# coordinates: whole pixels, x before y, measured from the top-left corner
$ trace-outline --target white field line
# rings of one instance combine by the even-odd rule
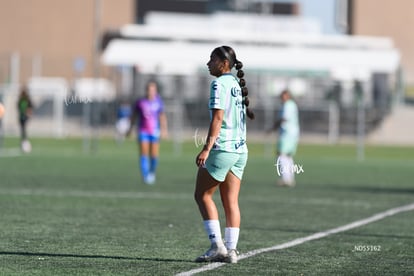
[[[17,157],[22,155],[22,151],[18,148],[12,148],[8,149],[0,149],[0,158],[5,157]]]
[[[74,190],[60,190],[38,189],[0,189],[0,195],[30,196],[38,196],[61,197],[80,197],[103,198],[113,198],[136,199],[185,199],[187,200],[192,198],[192,194],[178,193],[168,193],[146,192],[137,192],[133,191],[129,192],[103,191],[96,191]]]
[[[284,243],[270,247],[250,251],[239,256],[239,260],[245,259],[262,253],[284,249],[292,247],[311,241],[319,239],[335,234],[346,231],[366,225],[383,219],[397,214],[403,212],[410,211],[414,211],[414,203],[394,208],[388,210],[374,215],[364,219],[358,220],[354,222],[335,228],[320,232],[304,237],[300,238]],[[180,273],[175,276],[187,276],[215,269],[222,266],[227,263],[210,263],[210,264],[203,266],[199,268]]]

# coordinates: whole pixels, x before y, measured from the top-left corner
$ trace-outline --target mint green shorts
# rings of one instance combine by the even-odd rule
[[[298,142],[298,138],[296,137],[285,135],[281,135],[278,140],[277,145],[277,150],[279,154],[284,154],[292,156],[295,155],[297,148]]]
[[[247,153],[237,153],[214,150],[211,150],[209,156],[206,161],[205,167],[211,176],[216,180],[220,182],[223,182],[230,171],[238,178],[241,180],[244,172],[244,169],[247,163],[247,159],[248,155]]]

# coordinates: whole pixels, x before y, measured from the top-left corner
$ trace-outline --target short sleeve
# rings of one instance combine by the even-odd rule
[[[221,84],[216,80],[213,80],[211,84],[210,90],[209,109],[225,109],[224,106],[225,95],[224,94],[224,90]]]

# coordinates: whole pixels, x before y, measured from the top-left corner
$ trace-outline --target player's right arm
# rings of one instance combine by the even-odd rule
[[[212,109],[212,116],[206,141],[205,145],[201,151],[197,156],[196,160],[196,164],[200,167],[204,165],[208,157],[210,152],[213,147],[216,140],[219,135],[223,120],[224,112],[224,110],[220,109]]]

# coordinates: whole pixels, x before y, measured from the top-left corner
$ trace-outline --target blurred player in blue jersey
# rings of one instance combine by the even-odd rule
[[[211,75],[217,78],[211,82],[209,103],[210,117],[210,123],[206,142],[203,148],[196,158],[196,164],[199,168],[196,181],[195,198],[199,208],[210,243],[210,248],[202,255],[197,258],[195,262],[225,261],[231,263],[237,263],[237,246],[240,228],[240,213],[238,198],[243,174],[247,161],[248,151],[246,143],[246,115],[252,119],[254,115],[247,107],[249,103],[247,96],[248,92],[245,86],[244,74],[241,69],[243,64],[236,59],[236,55],[233,49],[227,46],[222,46],[213,50],[207,65]],[[225,213],[226,225],[223,243],[219,219],[218,210],[213,200],[213,196],[218,187]],[[236,68],[239,81],[231,72],[232,67]]]
[[[167,120],[165,115],[163,102],[158,92],[158,87],[156,81],[151,81],[147,83],[146,90],[146,96],[136,101],[133,107],[133,112],[131,118],[131,127],[128,133],[130,133],[136,120],[138,119],[137,130],[137,136],[140,154],[139,163],[141,173],[144,183],[149,184],[154,184],[156,179],[156,172],[158,161],[160,136],[167,137],[168,133],[167,126]]]

